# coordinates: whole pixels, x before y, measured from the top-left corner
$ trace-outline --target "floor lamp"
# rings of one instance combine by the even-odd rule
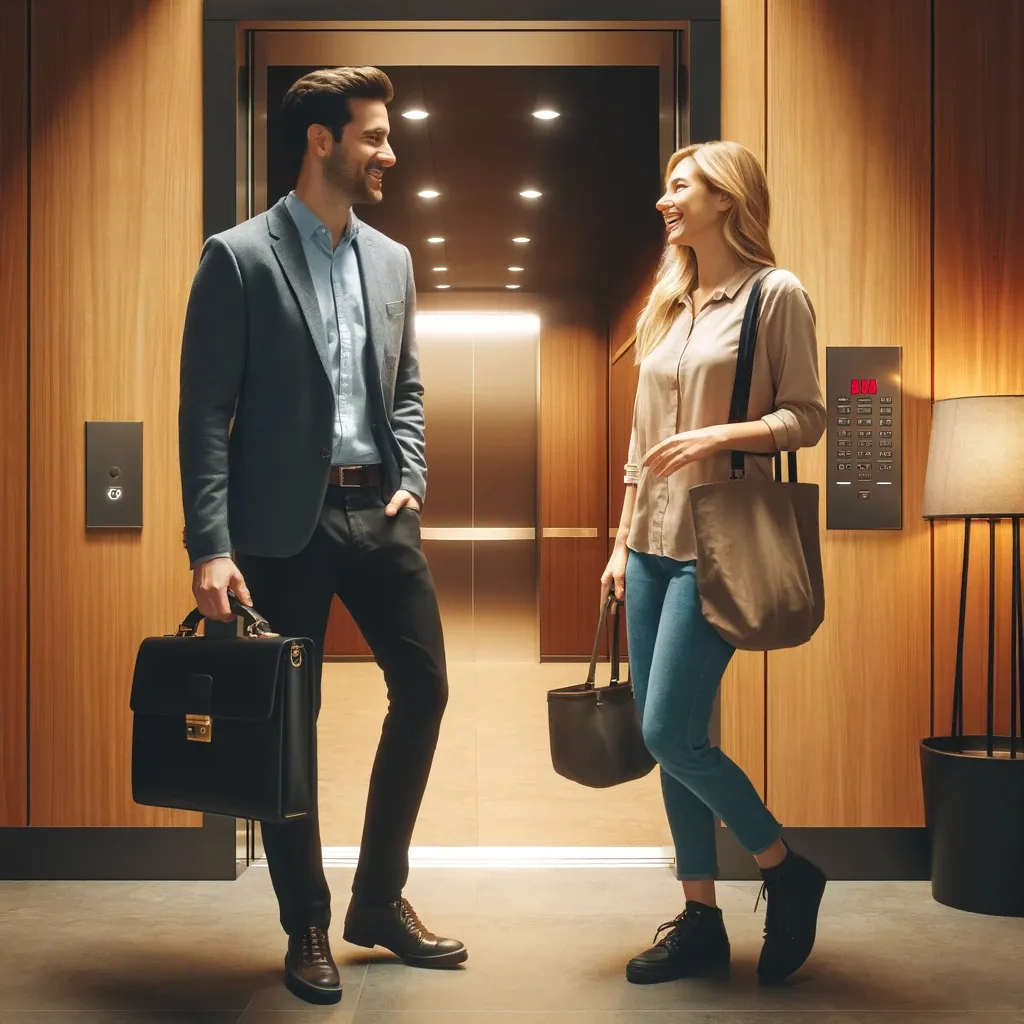
[[[924,518],[964,520],[964,533],[957,642],[950,735],[925,738],[921,748],[926,817],[931,843],[933,895],[939,902],[966,910],[1009,916],[1024,916],[1024,725],[1024,627],[1021,594],[1021,519],[1024,514],[1024,395],[952,398],[934,404],[923,508]],[[974,520],[987,521],[989,534],[987,639],[986,726],[984,735],[964,735],[964,657],[971,530]],[[1010,589],[1010,715],[1008,735],[997,735],[995,713],[996,617],[996,524],[1009,519],[1012,533],[1012,565]]]

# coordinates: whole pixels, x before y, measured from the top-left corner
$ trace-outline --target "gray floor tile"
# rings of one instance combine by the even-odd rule
[[[681,1013],[677,1011],[628,1011],[486,1011],[419,1013],[414,1011],[397,1013],[357,1011],[353,1024],[1020,1024],[1020,1016],[1006,1017],[983,1014],[834,1014],[815,1011],[776,1013],[718,1011],[705,1013]]]

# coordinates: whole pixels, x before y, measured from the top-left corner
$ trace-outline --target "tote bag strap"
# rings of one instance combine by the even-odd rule
[[[619,620],[621,603],[613,594],[609,594],[601,613],[597,629],[587,677],[585,684],[587,689],[593,689],[595,684],[597,663],[599,655],[602,635],[608,618],[609,611],[612,612],[611,626],[612,632],[610,653],[611,669],[611,686],[619,686],[620,660],[620,628]]]
[[[759,325],[762,288],[770,270],[754,282],[745,309],[741,330],[734,384],[730,406],[729,423],[746,422],[753,373],[755,349]],[[737,479],[745,476],[745,455],[744,451],[732,450],[731,455],[731,478]],[[789,482],[797,482],[797,461],[796,452],[787,452]],[[782,480],[782,452],[775,454],[775,479]]]

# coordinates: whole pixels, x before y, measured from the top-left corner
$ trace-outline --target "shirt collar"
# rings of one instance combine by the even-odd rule
[[[292,191],[285,198],[285,205],[294,222],[303,242],[313,239],[321,229],[327,233],[329,249],[329,231],[316,214]],[[352,210],[350,213],[349,222],[342,236],[340,244],[350,243],[354,240],[358,233],[360,222]]]
[[[763,269],[760,265],[744,264],[731,278],[714,290],[708,298],[706,305],[724,298],[732,300],[742,288],[759,270]],[[692,294],[686,297],[686,304],[693,311],[693,299]]]

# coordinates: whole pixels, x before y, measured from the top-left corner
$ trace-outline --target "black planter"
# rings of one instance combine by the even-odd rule
[[[1016,759],[1009,758],[1009,740],[994,738],[992,758],[986,755],[988,741],[985,736],[933,737],[921,741],[921,755],[926,821],[931,845],[932,894],[936,901],[956,909],[983,914],[1010,917],[1024,917],[1024,752],[1018,739]]]

